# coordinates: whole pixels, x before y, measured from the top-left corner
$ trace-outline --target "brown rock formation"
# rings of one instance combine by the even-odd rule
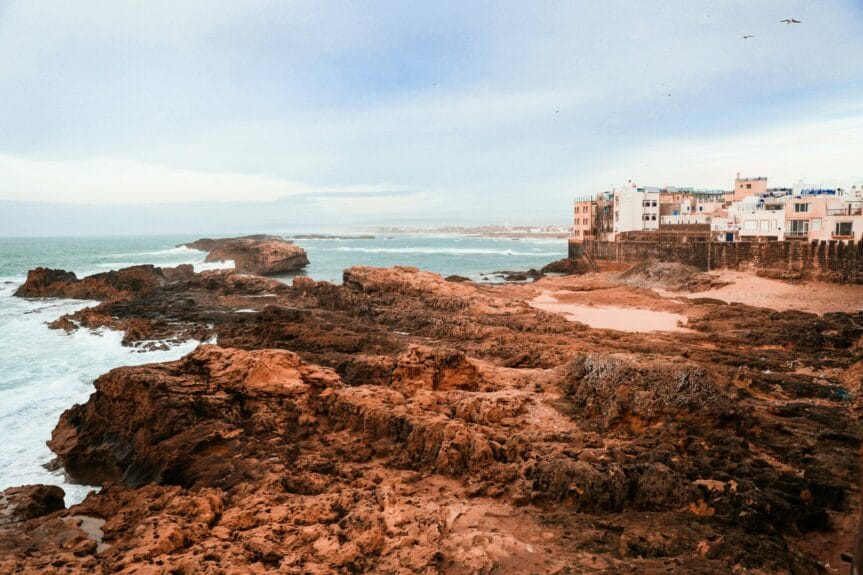
[[[30,485],[19,487],[10,488],[0,493],[0,527],[7,526],[43,516],[65,508],[64,501],[65,492],[60,487],[47,485]]]
[[[103,303],[74,317],[87,325],[136,326],[126,340],[217,336],[219,346],[205,345],[176,362],[115,369],[99,378],[90,400],[65,412],[50,442],[72,478],[104,486],[78,506],[0,527],[0,572],[193,573],[729,573],[817,573],[851,547],[857,508],[859,426],[854,397],[860,390],[858,357],[863,350],[863,315],[775,312],[745,306],[671,302],[637,289],[584,281],[575,288],[668,306],[689,316],[690,333],[627,333],[596,330],[526,305],[544,284],[486,286],[451,281],[411,268],[384,269],[357,267],[345,271],[343,286],[298,277],[290,287],[270,279],[211,271]]]
[[[549,273],[568,275],[583,274],[592,271],[590,264],[582,257],[578,258],[564,258],[550,263],[541,268],[540,272],[544,274]]]
[[[190,248],[209,252],[206,258],[207,262],[234,260],[235,270],[241,273],[264,275],[271,275],[300,270],[309,263],[305,251],[291,242],[276,236],[257,235],[238,238],[212,239],[207,238],[183,245]]]
[[[77,299],[110,300],[144,293],[171,282],[188,279],[195,274],[191,265],[181,265],[174,268],[160,268],[149,265],[140,265],[119,270],[96,274],[79,280],[73,272],[43,268],[37,268],[28,272],[27,280],[16,290],[15,295],[19,297],[55,297]]]

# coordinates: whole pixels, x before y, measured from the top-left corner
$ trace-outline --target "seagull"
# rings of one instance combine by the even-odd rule
[[[780,21],[781,23],[792,24],[797,24],[801,23],[801,21],[793,18],[788,18],[790,19],[784,19]]]
[[[744,35],[743,34],[742,39],[746,40],[747,39],[752,38],[755,36],[753,35]]]

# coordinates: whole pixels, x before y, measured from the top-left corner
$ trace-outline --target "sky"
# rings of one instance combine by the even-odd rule
[[[173,232],[192,227],[206,231],[351,228],[360,226],[504,223],[567,224],[572,197],[605,190],[631,179],[639,184],[732,188],[734,175],[769,176],[771,185],[863,183],[863,4],[862,0],[592,1],[533,2],[477,1],[400,2],[110,0],[0,0],[0,236],[57,233]],[[802,24],[781,24],[784,18],[797,18]]]

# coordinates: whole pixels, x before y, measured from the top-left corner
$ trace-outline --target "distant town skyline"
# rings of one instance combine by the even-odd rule
[[[476,224],[489,223],[566,224],[573,196],[598,192],[630,179],[646,185],[729,188],[735,175],[769,177],[772,185],[810,184],[849,187],[863,181],[863,5],[852,0],[735,2],[552,2],[543,4],[450,2],[424,4],[300,2],[133,2],[10,0],[0,5],[0,235],[71,233],[173,233],[186,230],[328,229],[383,225]]]

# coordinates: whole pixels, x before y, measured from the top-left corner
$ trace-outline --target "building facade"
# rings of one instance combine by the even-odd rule
[[[597,201],[590,196],[576,198],[574,202],[573,220],[572,237],[577,241],[581,241],[595,239],[596,235],[594,227],[595,226]]]
[[[767,177],[761,177],[741,178],[739,172],[735,180],[735,185],[733,194],[731,198],[732,201],[740,201],[750,195],[760,196],[767,193]]]
[[[638,187],[633,182],[628,183],[614,190],[614,233],[618,234],[632,231],[659,230],[660,198],[661,189],[654,187]]]
[[[738,241],[781,241],[785,239],[786,217],[786,202],[789,197],[769,197],[749,196],[738,202],[733,202],[728,208],[729,220],[734,220]]]
[[[849,190],[841,189],[803,188],[802,184],[792,188],[767,188],[767,177],[742,178],[737,175],[734,192],[668,187],[662,188],[638,186],[631,181],[610,191],[596,195],[577,198],[574,204],[572,237],[576,241],[596,240],[612,241],[621,239],[621,235],[636,232],[661,232],[670,237],[682,237],[696,228],[714,241],[731,242],[764,242],[789,240],[810,241],[863,241],[863,186],[852,186]]]

